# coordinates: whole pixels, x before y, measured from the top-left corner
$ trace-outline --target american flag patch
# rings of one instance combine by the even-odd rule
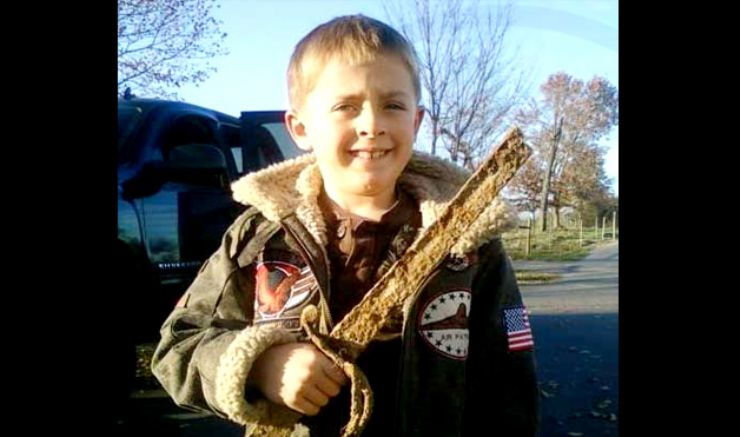
[[[532,349],[534,344],[528,316],[528,312],[525,307],[521,306],[504,309],[504,319],[507,332],[509,351],[513,351],[528,350]]]

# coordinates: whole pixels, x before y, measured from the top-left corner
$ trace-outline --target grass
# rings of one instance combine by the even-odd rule
[[[605,240],[601,240],[601,232],[595,233],[593,228],[584,228],[582,241],[579,229],[567,229],[563,228],[547,232],[542,232],[535,230],[529,239],[530,250],[528,255],[526,254],[527,236],[527,229],[520,229],[504,234],[503,239],[508,254],[515,260],[565,261],[577,261],[588,255],[592,249],[606,243],[612,242],[610,228],[605,236]]]
[[[517,282],[520,284],[533,284],[546,282],[550,282],[560,278],[561,275],[553,273],[528,270],[518,270],[514,273],[516,273]]]
[[[565,261],[577,261],[586,257],[594,246],[583,246],[585,247],[572,248],[565,250],[555,252],[547,251],[538,251],[534,250],[530,252],[529,256],[525,256],[523,252],[517,257],[512,256],[513,259],[548,261],[560,262]]]

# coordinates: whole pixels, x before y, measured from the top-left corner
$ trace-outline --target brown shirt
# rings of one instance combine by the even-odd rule
[[[329,305],[333,320],[337,322],[360,301],[374,284],[412,243],[421,224],[421,214],[414,198],[399,190],[397,203],[384,214],[378,222],[348,212],[335,203],[323,191],[319,198],[319,204],[327,225],[328,244],[327,248],[331,272]],[[387,341],[372,341],[356,362],[364,372],[374,392],[374,411],[363,434],[372,437],[379,435],[387,436],[387,431],[394,426],[397,384],[401,355],[401,337],[391,336]],[[339,435],[339,427],[345,424],[349,417],[349,391],[346,385],[340,395],[321,410],[321,414],[304,420],[319,431],[317,435],[325,436]],[[402,319],[392,321],[384,328],[391,333],[400,333]]]
[[[323,191],[319,197],[319,204],[327,224],[328,245],[327,250],[331,267],[330,308],[333,320],[337,322],[355,305],[359,302],[376,281],[396,258],[396,253],[403,252],[415,234],[415,230],[421,226],[421,216],[418,206],[413,198],[399,189],[398,200],[377,222],[348,212],[330,199]]]

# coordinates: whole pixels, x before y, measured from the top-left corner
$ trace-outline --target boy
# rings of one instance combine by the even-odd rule
[[[233,185],[235,199],[250,206],[224,235],[220,249],[208,260],[161,330],[162,338],[153,360],[153,372],[178,405],[210,411],[245,425],[268,419],[279,404],[303,414],[300,427],[307,427],[313,436],[336,436],[347,421],[349,406],[347,376],[311,343],[302,341],[299,319],[302,309],[311,304],[320,308],[320,330],[325,334],[353,307],[411,244],[421,229],[430,225],[466,180],[468,173],[445,161],[411,150],[423,116],[417,61],[412,47],[399,33],[382,22],[359,15],[338,17],[316,28],[298,43],[289,64],[288,81],[291,108],[284,116],[289,132],[299,147],[312,153],[246,176]],[[363,435],[404,436],[535,435],[538,403],[531,334],[514,274],[497,234],[512,221],[512,211],[502,202],[496,200],[425,282],[419,297],[396,308],[393,319],[357,360],[374,393],[375,407]],[[524,331],[524,341],[514,342],[512,331]]]

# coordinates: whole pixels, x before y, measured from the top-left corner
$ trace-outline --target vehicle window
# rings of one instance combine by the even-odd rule
[[[232,153],[229,153],[230,146],[224,147],[223,131],[218,133],[222,138],[220,141],[217,139],[216,124],[215,120],[194,116],[181,116],[171,124],[160,138],[160,146],[162,153],[162,158],[166,161],[172,149],[178,146],[186,144],[198,144],[211,145],[219,148],[224,154],[226,160],[228,173],[232,175],[236,172],[235,161]],[[233,143],[233,133],[227,135]],[[238,138],[236,144],[238,144]]]
[[[139,224],[137,220],[136,212],[130,203],[119,198],[118,201],[118,220],[117,224],[118,230],[118,238],[125,242],[128,246],[135,246],[141,244],[139,228]]]
[[[150,259],[155,263],[172,263],[194,261],[200,261],[207,258],[218,245],[223,233],[231,222],[236,218],[243,208],[234,202],[230,192],[213,188],[167,182],[155,195],[140,200],[146,231]]]
[[[306,152],[298,148],[290,136],[284,123],[266,123],[262,125],[271,133],[282,153],[285,159],[290,159],[298,156]]]
[[[243,158],[243,152],[242,147],[231,147],[232,156],[234,157],[235,165],[236,165],[237,173],[240,175],[244,173]]]
[[[221,123],[219,133],[224,146],[230,150],[236,167],[236,171],[239,176],[244,172],[244,168],[243,153],[239,126],[225,123]]]
[[[214,133],[209,122],[198,117],[188,116],[184,116],[176,119],[168,128],[160,138],[160,146],[166,160],[170,151],[177,146],[187,144],[206,144],[217,145]]]

